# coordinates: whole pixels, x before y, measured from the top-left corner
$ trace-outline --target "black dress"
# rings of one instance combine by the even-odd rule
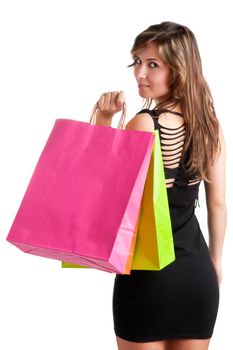
[[[219,300],[219,290],[216,273],[209,255],[209,251],[195,215],[195,210],[200,182],[196,181],[195,176],[192,178],[185,175],[185,163],[189,157],[187,153],[179,160],[180,151],[183,143],[180,141],[185,134],[185,124],[175,129],[166,128],[159,124],[158,115],[165,110],[152,110],[144,109],[137,114],[148,112],[154,120],[155,129],[159,129],[164,166],[165,177],[172,185],[167,190],[172,226],[176,260],[160,271],[138,270],[132,270],[130,275],[124,275],[116,274],[113,292],[113,316],[115,335],[126,340],[136,342],[149,342],[170,339],[206,339],[212,336],[218,310]],[[178,161],[178,167],[175,166]]]

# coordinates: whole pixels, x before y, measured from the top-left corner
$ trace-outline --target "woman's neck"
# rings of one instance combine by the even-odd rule
[[[161,102],[157,104],[155,108],[158,109],[164,109],[171,110],[175,112],[182,113],[182,109],[180,104],[178,103],[174,104],[176,103],[169,102],[165,103],[167,102],[161,103]]]

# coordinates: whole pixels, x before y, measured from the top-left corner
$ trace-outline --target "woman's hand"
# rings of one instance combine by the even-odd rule
[[[125,96],[123,91],[117,92],[119,91],[113,91],[115,92],[111,92],[103,93],[97,103],[98,108],[96,113],[96,117],[107,118],[112,118],[114,114],[122,110],[125,99]]]

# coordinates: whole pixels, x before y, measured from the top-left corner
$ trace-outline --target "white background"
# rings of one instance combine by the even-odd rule
[[[223,350],[231,348],[232,328],[232,242],[231,232],[232,188],[232,168],[230,168],[232,127],[231,121],[233,114],[231,83],[233,78],[232,69],[232,34],[230,1],[155,1],[119,1],[103,0],[82,2],[67,0],[13,1],[1,1],[0,10],[0,100],[1,127],[0,132],[1,175],[0,188],[0,323],[0,348],[6,350],[17,349],[21,350],[100,349],[117,350],[112,317],[112,288],[115,275],[92,269],[61,269],[60,262],[23,253],[7,242],[6,238],[36,163],[56,118],[67,118],[88,121],[93,106],[102,92],[124,89],[128,106],[127,121],[142,107],[131,69],[125,68],[130,62],[130,52],[135,36],[150,25],[166,20],[185,24],[193,30],[198,41],[203,63],[203,71],[212,91],[218,116],[223,129],[228,149],[227,180],[228,227],[223,258],[224,278],[221,290],[220,307],[210,350]],[[196,210],[204,235],[208,241],[204,192],[202,185],[200,195],[200,207]],[[114,118],[113,127],[119,119],[119,115]]]

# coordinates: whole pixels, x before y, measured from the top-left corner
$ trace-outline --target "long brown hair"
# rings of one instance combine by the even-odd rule
[[[174,106],[180,104],[186,126],[186,136],[184,144],[183,152],[188,150],[190,156],[186,168],[187,174],[198,174],[200,178],[209,181],[207,177],[207,171],[213,163],[216,154],[220,146],[218,134],[219,132],[219,123],[215,113],[213,101],[209,87],[202,73],[202,67],[200,55],[196,39],[194,35],[190,29],[183,25],[171,22],[162,22],[162,23],[150,26],[136,37],[131,52],[133,58],[138,50],[145,47],[149,43],[154,42],[157,46],[162,59],[170,68],[170,78],[169,82],[171,93],[167,101],[156,105],[156,109],[161,108],[168,104]],[[152,99],[146,99],[145,107],[150,108],[154,100]],[[135,62],[128,66],[129,67],[133,66]]]

